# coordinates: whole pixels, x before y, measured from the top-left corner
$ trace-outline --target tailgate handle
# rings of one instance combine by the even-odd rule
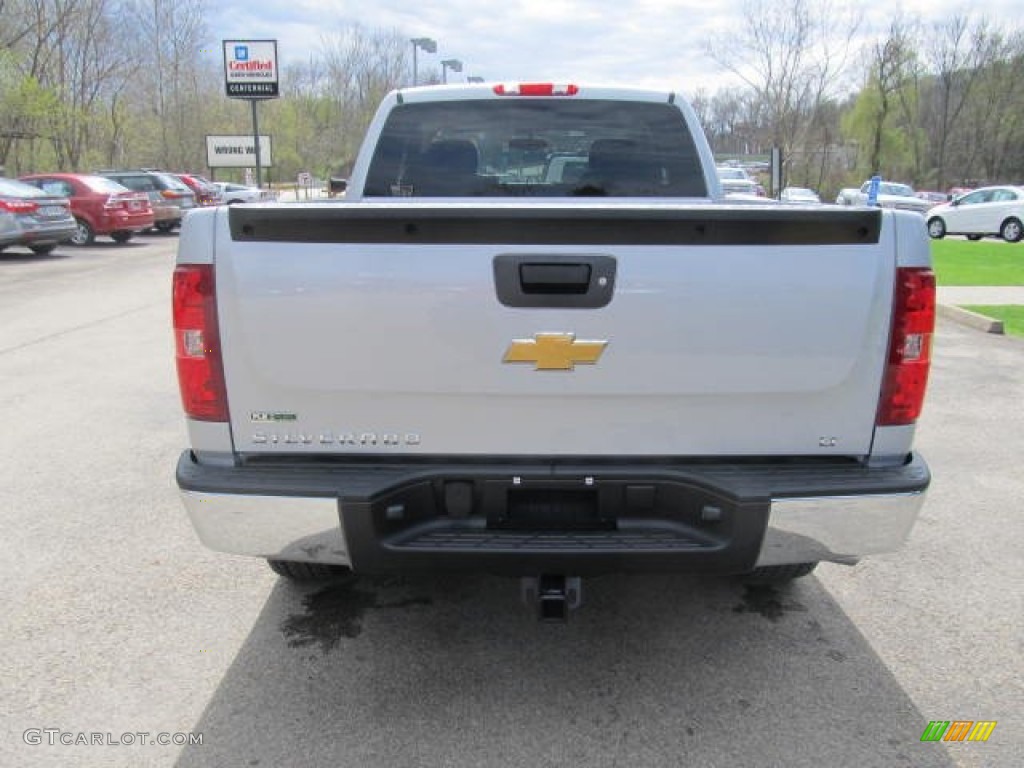
[[[589,287],[592,270],[590,264],[578,263],[524,263],[519,266],[521,288],[524,294],[585,294]]]
[[[613,256],[605,254],[550,254],[546,253],[514,254],[495,255],[493,262],[495,288],[498,299],[503,306],[519,308],[548,308],[597,309],[608,305],[613,298],[617,263]]]

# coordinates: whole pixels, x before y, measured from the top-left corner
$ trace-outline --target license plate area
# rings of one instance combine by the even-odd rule
[[[614,515],[601,512],[599,493],[595,490],[586,490],[563,488],[538,488],[518,489],[514,488],[508,491],[503,513],[488,519],[488,528],[515,530],[609,530],[615,527]]]

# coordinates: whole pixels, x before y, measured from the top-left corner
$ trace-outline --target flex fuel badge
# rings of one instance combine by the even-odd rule
[[[265,423],[286,422],[293,422],[297,420],[297,414],[293,413],[279,412],[273,412],[255,411],[250,413],[250,420],[253,422]]]

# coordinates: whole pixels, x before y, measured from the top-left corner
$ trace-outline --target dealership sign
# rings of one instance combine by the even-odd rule
[[[207,147],[207,166],[211,168],[224,167],[254,167],[256,164],[254,136],[250,135],[207,135],[206,139]],[[271,140],[270,135],[260,135],[260,167],[272,167]]]
[[[226,89],[227,96],[232,98],[255,99],[275,98],[279,96],[277,54],[277,40],[223,40]]]

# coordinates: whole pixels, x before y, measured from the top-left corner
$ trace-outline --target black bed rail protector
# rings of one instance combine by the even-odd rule
[[[755,207],[706,205],[680,206],[507,206],[450,204],[441,206],[342,203],[319,205],[286,204],[231,208],[228,213],[232,240],[245,242],[446,244],[655,245],[830,245],[878,243],[882,213],[876,209],[830,208],[810,209],[765,205]]]

